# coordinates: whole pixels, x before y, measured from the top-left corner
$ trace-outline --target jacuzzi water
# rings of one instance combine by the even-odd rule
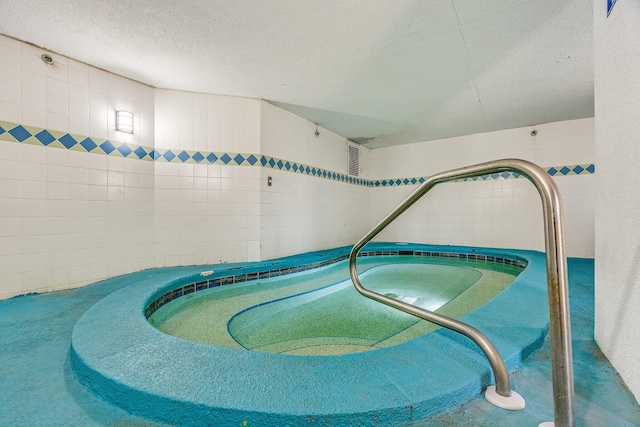
[[[309,356],[346,354],[367,351],[396,345],[436,330],[438,326],[363,297],[357,293],[349,278],[347,261],[342,261],[330,266],[288,275],[199,291],[175,299],[155,311],[149,318],[149,322],[165,333],[188,340],[231,348],[242,348],[255,351]],[[455,318],[459,318],[475,310],[506,288],[522,269],[515,266],[482,261],[451,259],[438,257],[384,256],[359,260],[358,265],[362,283],[366,288],[402,301]]]

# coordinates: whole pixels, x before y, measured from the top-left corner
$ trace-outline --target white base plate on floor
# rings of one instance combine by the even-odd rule
[[[540,423],[538,427],[554,427],[555,425],[555,423],[553,422],[542,422],[544,423]]]
[[[525,401],[523,397],[512,389],[510,397],[505,397],[496,393],[495,386],[488,386],[485,392],[485,397],[488,402],[494,405],[504,409],[511,410],[520,410],[525,408]]]

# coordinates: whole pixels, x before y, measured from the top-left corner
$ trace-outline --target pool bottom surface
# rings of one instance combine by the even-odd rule
[[[174,300],[154,313],[148,320],[164,333],[198,342],[257,351],[302,355],[330,355],[354,353],[396,345],[435,330],[435,325],[363,297],[355,289],[349,279],[331,283],[349,276],[346,260],[332,266],[312,271],[196,292]],[[493,266],[493,270],[487,270],[485,261],[443,260],[436,257],[387,256],[383,257],[368,257],[362,260],[361,279],[366,288],[431,311],[444,311],[449,315],[460,317],[476,309],[509,285],[521,269],[507,265]]]

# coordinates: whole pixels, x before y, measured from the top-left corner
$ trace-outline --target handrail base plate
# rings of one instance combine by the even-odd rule
[[[502,396],[497,393],[494,385],[488,386],[485,392],[485,398],[487,401],[495,406],[505,409],[514,411],[521,410],[525,408],[525,400],[520,394],[513,390],[511,390],[511,396],[507,397]]]

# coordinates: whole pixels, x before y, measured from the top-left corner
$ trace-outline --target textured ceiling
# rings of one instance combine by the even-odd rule
[[[371,148],[593,116],[593,1],[580,0],[410,0],[136,0],[0,0],[0,33],[20,39],[104,69],[161,88],[262,98]]]

